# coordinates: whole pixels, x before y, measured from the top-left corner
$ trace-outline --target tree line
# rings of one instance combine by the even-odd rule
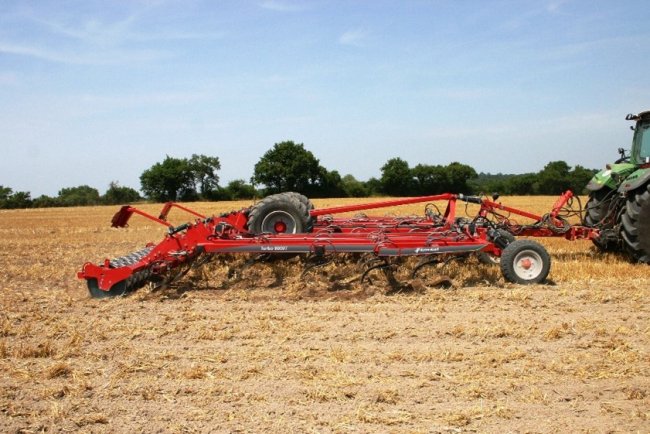
[[[331,171],[322,166],[317,158],[300,143],[285,141],[276,144],[260,158],[249,181],[238,179],[231,181],[225,186],[219,185],[220,162],[218,157],[194,154],[189,158],[167,157],[144,171],[140,177],[142,197],[135,189],[119,185],[117,181],[111,182],[103,195],[96,189],[87,185],[60,189],[56,198],[44,195],[32,199],[29,192],[15,192],[9,187],[0,186],[0,208],[17,208],[124,204],[147,200],[157,202],[178,201],[251,199],[285,191],[296,191],[313,198],[329,197],[409,196],[438,194],[447,192],[472,194],[497,192],[501,194],[528,195],[555,195],[569,189],[581,194],[589,179],[597,172],[578,165],[572,168],[564,161],[549,162],[540,172],[514,175],[477,173],[471,166],[456,162],[445,165],[418,164],[412,167],[402,158],[390,158],[380,169],[380,177],[362,181],[350,174],[343,176],[336,170]]]
[[[36,198],[31,198],[30,192],[26,192],[18,191],[14,192],[12,188],[0,185],[0,209],[61,207],[72,206],[99,205],[109,205],[124,204],[136,202],[143,200],[141,196],[135,189],[128,187],[121,186],[115,181],[110,183],[106,192],[102,196],[96,188],[85,185],[61,189],[56,197],[42,195]]]

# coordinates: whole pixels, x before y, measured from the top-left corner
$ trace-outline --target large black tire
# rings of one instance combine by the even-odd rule
[[[298,200],[302,204],[303,204],[306,210],[306,215],[307,223],[304,229],[304,232],[312,232],[314,225],[316,222],[316,217],[312,217],[308,214],[311,210],[316,209],[314,205],[308,197],[299,193],[295,192],[285,192],[279,194],[284,195],[294,200]]]
[[[254,234],[270,233],[273,234],[284,233],[293,234],[306,232],[309,224],[309,213],[306,207],[297,197],[283,193],[269,196],[254,205],[249,212],[248,221],[248,231]]]
[[[612,210],[611,207],[616,205],[616,201],[614,197],[617,193],[610,188],[604,187],[601,189],[590,193],[585,209],[585,215],[583,224],[588,227],[596,227],[601,230],[601,236],[597,238],[592,239],[593,244],[600,250],[612,252],[621,250],[621,246],[619,242],[615,227],[617,223],[618,210]]]
[[[534,284],[544,282],[549,274],[551,264],[551,260],[550,256],[544,247],[540,244],[531,240],[522,239],[513,241],[503,251],[501,258],[500,265],[502,273],[505,279],[512,283],[525,284]]]
[[[621,235],[627,251],[635,261],[643,263],[650,264],[650,183],[646,186],[636,190],[629,195],[624,212],[621,217],[622,225]]]
[[[283,192],[285,193],[280,193],[280,195],[284,195],[296,199],[304,205],[307,210],[308,211],[309,211],[315,208],[312,202],[306,196],[296,192]]]

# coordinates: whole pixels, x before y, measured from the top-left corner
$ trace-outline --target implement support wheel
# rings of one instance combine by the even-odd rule
[[[551,260],[549,255],[545,248],[540,244],[531,240],[516,240],[511,243],[503,250],[500,263],[502,274],[507,281],[520,284],[534,284],[543,282],[547,277],[550,270]]]

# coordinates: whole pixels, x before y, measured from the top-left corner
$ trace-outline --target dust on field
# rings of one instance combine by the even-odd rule
[[[544,240],[553,260],[549,285],[521,286],[505,283],[497,270],[471,258],[428,271],[414,280],[408,276],[409,261],[395,271],[403,285],[393,289],[377,274],[361,285],[353,258],[341,258],[305,273],[300,257],[281,262],[244,264],[245,259],[218,259],[198,273],[165,290],[142,289],[129,297],[105,301],[89,300],[83,283],[74,278],[83,262],[121,255],[161,238],[164,231],[145,221],[134,221],[126,231],[107,228],[114,207],[0,212],[2,297],[0,319],[0,426],[2,432],[120,432],[125,431],[168,432],[547,432],[552,431],[649,432],[650,386],[648,299],[650,284],[647,266],[630,264],[620,257],[596,253],[588,242]],[[550,207],[554,198],[513,198],[503,202],[542,213]],[[248,203],[197,204],[200,211],[214,213],[244,207]],[[318,208],[342,201],[315,201]],[[413,207],[396,213],[422,213]],[[144,206],[155,214],[157,206]]]

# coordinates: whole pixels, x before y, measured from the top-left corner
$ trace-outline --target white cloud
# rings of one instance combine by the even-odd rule
[[[483,88],[454,88],[440,91],[440,96],[450,99],[455,100],[469,101],[482,99],[493,96],[497,93],[495,90]]]
[[[363,47],[364,43],[368,36],[368,34],[365,30],[359,29],[352,29],[354,30],[349,30],[342,34],[339,38],[339,43],[343,45],[353,46],[358,47]]]
[[[56,20],[49,17],[45,18],[32,13],[24,15],[26,19],[45,29],[53,35],[77,40],[87,44],[102,45],[117,45],[129,39],[130,29],[136,23],[137,15],[130,15],[123,19],[112,22],[106,23],[94,18],[88,18],[80,21],[74,25],[67,24],[60,20]]]
[[[55,52],[25,45],[0,42],[0,53],[19,55],[55,62],[72,63],[78,63],[71,57],[65,56]]]
[[[299,11],[305,9],[305,6],[294,2],[283,1],[277,0],[265,0],[258,5],[265,9],[281,12],[294,12]]]
[[[566,3],[566,0],[556,0],[549,2],[546,6],[546,10],[550,13],[555,13],[559,12],[560,7],[565,3]]]
[[[143,11],[130,13],[115,19],[110,19],[94,16],[83,17],[69,14],[47,15],[42,11],[34,10],[24,10],[11,16],[11,20],[23,23],[20,28],[31,29],[27,32],[17,31],[12,37],[8,31],[0,40],[0,53],[26,57],[50,62],[77,65],[113,65],[137,63],[147,63],[172,58],[173,54],[166,41],[212,40],[222,38],[224,33],[212,31],[203,32],[192,29],[169,29],[164,26],[152,27],[144,26],[140,19]],[[1,82],[7,82],[6,76]]]
[[[27,45],[8,43],[0,41],[0,53],[19,55],[57,63],[88,65],[105,65],[144,62],[159,60],[171,57],[170,53],[157,50],[137,50],[117,49],[80,51],[75,53]]]
[[[189,32],[166,32],[164,33],[134,34],[130,35],[132,40],[143,41],[153,41],[176,40],[180,41],[183,40],[208,40],[221,39],[226,35],[222,32],[199,33]]]
[[[75,26],[66,25],[57,21],[31,16],[27,17],[32,21],[46,28],[53,34],[77,40],[86,44],[100,46],[117,46],[133,41],[150,41],[216,39],[222,38],[224,33],[216,32],[171,31],[166,29],[161,31],[144,33],[132,30],[137,24],[137,15],[133,14],[123,19],[109,23],[105,23],[95,19],[88,19]]]
[[[92,106],[108,108],[120,108],[136,106],[169,105],[179,104],[184,105],[207,99],[210,97],[206,92],[199,91],[175,92],[159,92],[139,94],[119,95],[112,95],[108,96],[93,94],[85,94],[80,97],[80,102]]]

